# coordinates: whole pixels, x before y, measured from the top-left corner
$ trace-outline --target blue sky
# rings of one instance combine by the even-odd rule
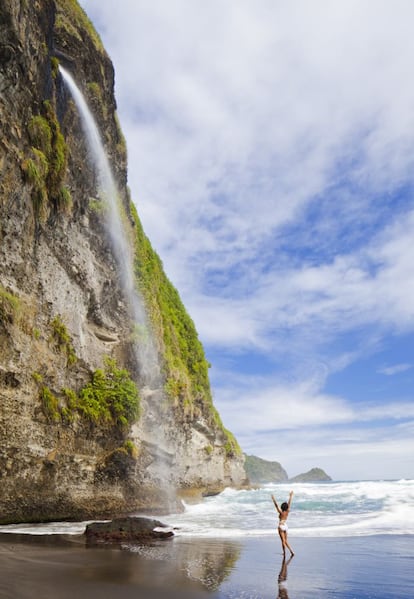
[[[324,0],[283,2],[276,0],[150,0],[81,0],[114,63],[118,112],[128,147],[130,188],[145,229],[195,323],[212,367],[210,373],[215,403],[226,426],[235,433],[244,451],[281,462],[291,476],[320,465],[335,479],[414,478],[414,257],[414,39],[410,25],[414,18],[414,5],[408,0],[389,2],[378,0]]]

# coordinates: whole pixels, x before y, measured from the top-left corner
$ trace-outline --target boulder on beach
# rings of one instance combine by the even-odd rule
[[[91,523],[86,526],[85,534],[88,542],[105,542],[114,543],[124,541],[138,541],[142,542],[154,539],[164,539],[172,537],[174,533],[168,526],[156,520],[142,517],[124,517],[105,522],[95,522]]]

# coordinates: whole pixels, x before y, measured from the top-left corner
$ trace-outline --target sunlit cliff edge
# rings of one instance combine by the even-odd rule
[[[193,323],[144,233],[127,186],[127,158],[125,142],[116,115],[113,66],[90,22],[75,0],[3,0],[0,16],[0,214],[0,478],[0,522],[95,518],[140,510],[173,509],[176,494],[217,492],[227,486],[241,487],[245,482],[244,458],[234,437],[224,428],[212,402],[207,362]],[[96,175],[90,162],[79,115],[59,71],[59,63],[72,74],[95,116],[117,185],[124,230],[132,253],[136,284],[145,306],[148,320],[146,327],[133,321],[119,275],[119,270],[105,225],[105,200],[98,195]],[[136,348],[144,349],[150,337],[158,358],[154,376],[147,378]]]

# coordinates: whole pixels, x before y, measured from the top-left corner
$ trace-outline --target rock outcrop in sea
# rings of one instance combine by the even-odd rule
[[[0,16],[0,261],[0,486],[0,522],[90,519],[143,509],[163,510],[175,503],[176,492],[205,493],[245,483],[244,458],[234,437],[224,428],[212,401],[205,355],[193,323],[144,232],[127,186],[127,151],[116,113],[113,66],[89,20],[75,0],[44,0],[37,2],[3,0]],[[107,201],[101,194],[76,106],[59,70],[60,65],[70,72],[94,115],[117,187],[119,212],[124,236],[130,249],[134,280],[145,308],[146,322],[135,323],[120,271],[121,265],[108,232]],[[150,377],[142,358],[151,343],[153,350]]]
[[[287,482],[327,482],[332,480],[330,476],[325,473],[321,468],[313,468],[307,472],[296,476],[290,479],[286,471],[279,462],[265,460],[253,455],[245,455],[245,468],[250,484],[282,483]]]
[[[289,482],[310,482],[308,483],[317,482],[327,482],[332,481],[332,478],[328,475],[326,473],[323,469],[315,467],[305,473],[300,474],[294,477],[289,479]]]

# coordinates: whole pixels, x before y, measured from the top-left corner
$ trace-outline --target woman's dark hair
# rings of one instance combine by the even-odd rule
[[[281,510],[285,512],[286,511],[289,509],[288,503],[287,502],[283,502],[281,505]]]

